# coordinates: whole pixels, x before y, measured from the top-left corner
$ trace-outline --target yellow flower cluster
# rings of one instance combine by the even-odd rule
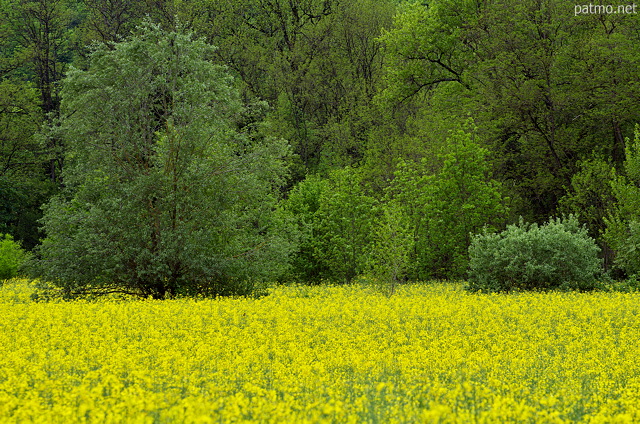
[[[172,300],[168,301],[113,300],[60,302],[32,302],[17,281],[0,288],[0,423],[231,423],[248,422],[313,423],[489,423],[502,422],[547,423],[640,423],[640,295],[608,293],[587,294],[567,293],[500,295],[468,294],[456,286],[441,284],[400,286],[390,298],[366,287],[286,287],[273,289],[269,296],[259,299]]]

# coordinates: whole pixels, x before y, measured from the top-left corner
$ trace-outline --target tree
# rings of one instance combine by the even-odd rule
[[[399,202],[391,200],[383,205],[381,217],[374,227],[372,237],[372,250],[371,271],[379,286],[390,295],[394,294],[396,286],[406,277],[410,258],[410,253],[413,249],[414,242],[412,229],[406,213]]]
[[[197,32],[219,47],[219,61],[227,64],[239,77],[242,93],[248,99],[259,98],[268,101],[272,107],[269,119],[272,123],[273,135],[290,140],[297,158],[294,178],[300,181],[309,172],[324,171],[357,163],[363,156],[366,134],[370,125],[368,106],[381,76],[383,54],[380,44],[376,39],[382,28],[390,23],[395,8],[392,1],[358,0],[250,0],[246,1],[202,0],[182,10],[180,17],[191,24]]]
[[[566,194],[560,201],[560,209],[563,213],[575,215],[580,222],[584,224],[589,231],[589,235],[597,241],[603,254],[605,267],[609,268],[612,264],[613,254],[612,250],[604,240],[603,235],[606,229],[606,220],[611,208],[616,202],[612,187],[614,172],[613,166],[602,158],[593,158],[593,159],[578,162],[579,170],[571,177],[571,185],[568,189]]]
[[[366,193],[362,183],[362,176],[358,170],[349,167],[332,171],[326,179],[311,175],[295,186],[285,204],[285,208],[294,215],[303,235],[298,250],[293,258],[293,277],[314,283],[324,280],[343,283],[349,282],[365,271],[370,262],[370,254],[373,229],[377,215],[377,200]]]
[[[293,216],[301,236],[296,252],[292,255],[290,280],[316,284],[329,275],[330,271],[325,264],[318,259],[316,247],[318,231],[317,227],[318,221],[317,216],[320,205],[321,197],[329,188],[329,181],[318,175],[308,175],[305,179],[296,184],[288,193],[287,198],[283,203],[284,210]]]
[[[134,28],[140,21],[144,11],[139,6],[145,2],[127,0],[85,0],[85,5],[88,13],[86,19],[83,23],[86,38],[103,42],[115,42],[122,41]]]
[[[7,234],[0,234],[0,285],[3,279],[4,280],[16,277],[21,269],[23,264],[27,258],[27,254],[21,247],[19,243],[15,242],[11,236]]]
[[[42,114],[39,105],[38,92],[32,85],[13,78],[0,79],[0,233],[9,233],[26,248],[32,249],[39,241],[38,225],[37,221],[41,216],[40,206],[51,195],[53,187],[43,174],[49,155],[36,136],[42,121]]]
[[[611,156],[616,164],[620,163],[622,138],[629,134],[638,117],[638,84],[633,80],[640,58],[635,46],[638,42],[637,16],[616,14],[567,19],[572,13],[570,4],[560,0],[493,0],[489,1],[435,0],[427,3],[410,3],[395,18],[395,27],[382,37],[388,53],[385,87],[380,96],[401,111],[409,110],[401,124],[408,126],[413,116],[410,112],[424,108],[438,111],[434,99],[444,90],[456,89],[455,99],[465,104],[481,131],[480,143],[491,149],[496,177],[505,183],[520,214],[541,222],[554,212],[579,162],[595,155]],[[419,136],[428,139],[430,134],[424,130]]]
[[[328,272],[326,278],[334,281],[349,282],[364,271],[369,261],[372,228],[377,215],[377,200],[366,193],[363,187],[362,177],[358,170],[347,167],[331,172],[327,189],[321,193],[319,201],[320,205],[315,217],[314,236],[315,255]]]
[[[604,235],[605,240],[615,252],[615,264],[629,276],[640,274],[640,125],[636,125],[635,136],[633,140],[627,139],[625,149],[624,174],[614,173],[614,177],[611,182],[611,188],[617,202],[610,208],[609,216],[605,218],[606,228]]]
[[[466,270],[468,259],[467,249],[471,241],[471,234],[479,231],[484,226],[500,227],[504,222],[508,208],[499,183],[491,178],[489,163],[487,162],[488,150],[481,147],[474,138],[473,129],[467,126],[451,133],[447,140],[448,152],[440,154],[441,168],[430,171],[429,161],[423,160],[419,163],[401,163],[389,190],[396,201],[400,202],[412,224],[414,239],[413,265],[411,278],[416,279],[447,278],[462,278]]]
[[[35,269],[40,276],[65,288],[71,293],[84,289],[119,290],[156,298],[195,293],[214,295],[249,292],[256,281],[273,278],[284,270],[291,247],[288,233],[275,213],[279,189],[286,171],[282,160],[288,148],[283,140],[259,138],[239,131],[234,123],[243,111],[230,77],[223,68],[210,63],[213,48],[182,30],[166,31],[151,23],[146,23],[127,41],[110,46],[101,45],[92,53],[89,70],[70,70],[63,87],[61,136],[69,147],[65,171],[66,190],[46,205],[43,225],[47,237],[39,248]]]
[[[0,20],[6,19],[6,41],[2,40],[11,57],[8,63],[11,73],[27,80],[34,81],[40,98],[40,107],[44,118],[51,123],[56,119],[60,104],[60,82],[71,59],[71,32],[76,11],[72,9],[73,4],[66,0],[8,0],[0,5]],[[63,164],[62,146],[59,139],[50,138],[45,142],[49,157],[46,173],[51,182],[61,184],[60,174]]]

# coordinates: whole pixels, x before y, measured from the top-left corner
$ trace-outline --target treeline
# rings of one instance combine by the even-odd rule
[[[605,14],[574,16],[573,6],[561,0],[526,1],[258,0],[241,1],[4,0],[0,1],[0,233],[8,233],[49,262],[49,275],[74,280],[87,269],[99,270],[86,281],[137,281],[131,291],[159,283],[159,292],[174,292],[187,279],[205,286],[212,277],[219,288],[247,280],[249,274],[267,278],[346,281],[370,272],[394,279],[465,278],[471,236],[486,226],[497,231],[520,219],[541,223],[552,217],[575,212],[601,247],[607,267],[613,265],[617,251],[619,267],[630,275],[640,263],[631,266],[637,230],[638,179],[634,170],[634,127],[640,120],[640,27],[637,15]],[[108,274],[91,265],[110,249],[122,252],[123,263],[110,263]],[[218,172],[210,180],[192,170],[202,159]],[[85,222],[102,205],[103,217],[81,231],[69,222]],[[114,217],[105,203],[109,198],[131,208]],[[174,155],[178,139],[191,146],[189,159]],[[72,259],[95,242],[100,248],[85,250],[95,256],[84,264]],[[208,228],[177,228],[188,220],[216,222]],[[131,46],[147,51],[171,38],[163,52],[141,54]],[[130,236],[108,230],[125,222]],[[145,225],[127,220],[141,210]],[[144,239],[137,254],[126,249]],[[213,245],[196,249],[206,235]],[[95,209],[73,208],[80,200]],[[185,188],[205,184],[199,194]],[[216,211],[204,199],[217,199]],[[151,169],[163,170],[153,181]],[[66,260],[58,252],[66,244]],[[172,262],[178,256],[195,260]]]

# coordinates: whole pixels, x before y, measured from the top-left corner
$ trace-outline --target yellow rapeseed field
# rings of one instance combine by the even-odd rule
[[[599,293],[593,294],[563,293],[500,295],[467,294],[457,286],[442,284],[401,286],[391,298],[363,286],[274,288],[269,296],[260,299],[170,300],[124,300],[32,302],[25,281],[13,281],[0,288],[0,423],[221,423],[254,422],[306,423],[490,423],[501,422],[560,423],[640,423],[640,294]]]

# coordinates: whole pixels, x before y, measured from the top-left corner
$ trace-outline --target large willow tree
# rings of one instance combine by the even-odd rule
[[[251,289],[253,282],[275,277],[286,265],[290,244],[274,211],[285,168],[283,157],[287,152],[287,145],[281,141],[253,136],[237,129],[242,108],[229,76],[224,69],[211,63],[212,47],[182,31],[167,32],[151,24],[145,24],[126,42],[96,47],[87,70],[73,69],[66,78],[62,92],[62,116],[61,135],[68,149],[65,161],[65,191],[46,206],[43,222],[47,237],[40,247],[37,267],[40,276],[73,292],[91,290],[120,290],[157,298],[182,294],[203,293],[209,295],[244,293]]]

